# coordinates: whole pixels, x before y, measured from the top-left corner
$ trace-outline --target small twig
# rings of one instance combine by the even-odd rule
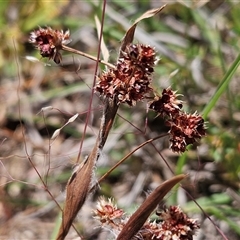
[[[67,46],[65,45],[60,46],[63,48],[61,49],[75,54],[80,55],[84,57],[88,58],[94,61],[99,62],[111,68],[115,68],[115,66],[114,65],[103,60],[97,59],[97,57],[95,57],[86,53],[83,52]]]

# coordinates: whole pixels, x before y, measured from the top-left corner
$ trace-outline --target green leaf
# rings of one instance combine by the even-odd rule
[[[240,64],[240,54],[239,54],[229,69],[226,73],[219,85],[215,93],[212,97],[209,102],[205,107],[203,111],[203,118],[206,119],[211,110],[214,108],[218,100],[221,96],[226,90],[233,76],[238,68]]]

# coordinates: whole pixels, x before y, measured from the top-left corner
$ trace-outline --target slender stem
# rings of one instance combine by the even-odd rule
[[[91,188],[90,192],[92,192],[99,183],[103,181],[106,177],[110,175],[110,173],[114,170],[126,160],[135,152],[139,149],[146,145],[147,144],[148,144],[154,141],[167,135],[169,134],[163,134],[161,135],[160,135],[154,138],[148,140],[141,144],[129,153],[116,164],[106,173],[98,180],[98,183]]]
[[[79,55],[83,56],[97,62],[99,62],[111,68],[115,68],[115,66],[114,65],[103,60],[97,59],[97,57],[95,57],[86,53],[83,52],[67,46],[66,45],[62,45],[62,50],[63,50]]]

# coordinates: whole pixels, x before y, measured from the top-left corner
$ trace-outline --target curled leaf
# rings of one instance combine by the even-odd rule
[[[141,15],[128,30],[125,35],[122,41],[122,43],[120,49],[120,57],[122,51],[125,51],[126,46],[131,43],[132,43],[134,36],[136,27],[139,22],[144,19],[152,17],[160,12],[166,5],[163,5],[162,7],[150,10]]]

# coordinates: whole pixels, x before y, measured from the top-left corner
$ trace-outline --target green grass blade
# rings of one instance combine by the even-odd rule
[[[220,83],[215,93],[212,97],[209,102],[204,109],[202,114],[204,119],[206,119],[208,116],[209,112],[213,109],[216,104],[216,103],[220,97],[224,92],[227,89],[228,85],[237,69],[240,64],[240,53],[233,63],[229,69],[226,73],[223,79]]]
[[[59,229],[62,221],[62,213],[60,210],[59,213],[55,221],[55,225],[52,232],[50,239],[53,240],[55,240],[57,236],[58,232]]]

